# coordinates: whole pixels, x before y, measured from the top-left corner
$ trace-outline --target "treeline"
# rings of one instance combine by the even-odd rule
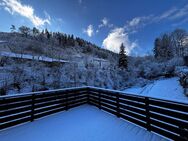
[[[187,48],[188,46],[188,32],[186,30],[182,29],[177,29],[172,32],[168,33],[165,33],[161,35],[162,36],[156,38],[154,44],[154,55],[156,59],[161,60],[168,60],[173,58],[174,57],[180,57],[187,56],[188,54],[186,46]]]
[[[53,42],[54,40],[54,43],[58,43],[58,45],[63,46],[76,46],[89,47],[93,46],[92,47],[100,48],[98,46],[81,38],[77,37],[74,37],[74,35],[64,34],[66,33],[55,32],[51,32],[47,30],[49,29],[45,29],[41,31],[35,27],[32,28],[32,29],[26,26],[23,26],[16,28],[13,24],[10,28],[11,32],[15,33],[16,32],[20,33],[21,34],[25,37],[29,37],[30,36],[34,37],[39,40],[44,40],[44,38]]]

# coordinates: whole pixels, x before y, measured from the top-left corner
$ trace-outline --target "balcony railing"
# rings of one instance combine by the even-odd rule
[[[82,87],[80,88],[73,88],[57,90],[40,92],[19,95],[13,96],[6,96],[0,97],[0,130],[17,125],[23,123],[36,120],[37,119],[51,114],[69,109],[84,104],[89,104],[93,105],[118,117],[127,120],[144,128],[164,136],[170,139],[177,140],[188,141],[188,104],[184,103],[177,102],[159,99],[148,97],[126,94],[122,92],[92,87]]]

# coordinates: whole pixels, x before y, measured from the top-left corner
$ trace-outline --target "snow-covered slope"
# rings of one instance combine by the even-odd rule
[[[188,97],[185,96],[183,92],[183,89],[179,83],[179,79],[178,77],[174,77],[174,78],[158,80],[153,82],[154,83],[149,84],[144,87],[133,87],[125,90],[124,92],[128,93],[132,93],[133,94],[146,96],[158,98],[162,99],[166,99],[176,101],[180,101],[187,102],[188,104]]]

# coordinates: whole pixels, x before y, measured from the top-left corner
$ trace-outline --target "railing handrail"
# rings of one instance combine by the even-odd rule
[[[17,97],[26,96],[36,94],[34,95],[41,94],[49,94],[55,92],[62,92],[72,90],[76,90],[88,88],[84,86],[82,87],[76,87],[66,88],[60,89],[48,90],[42,91],[32,92],[26,93],[14,94],[10,95],[0,96],[0,99],[4,99],[8,98]]]
[[[178,100],[172,100],[164,98],[160,98],[151,96],[148,96],[138,95],[134,93],[128,93],[123,91],[117,90],[115,90],[103,88],[91,86],[84,86],[80,87],[73,87],[60,89],[48,90],[42,91],[32,92],[26,93],[16,94],[10,95],[0,96],[0,99],[4,99],[12,97],[17,97],[29,95],[38,94],[46,94],[54,92],[58,92],[70,90],[88,89],[94,89],[99,90],[106,91],[114,93],[122,94],[134,97],[146,98],[158,100],[166,102],[171,102],[179,104],[188,104],[188,101],[182,100],[176,99]]]

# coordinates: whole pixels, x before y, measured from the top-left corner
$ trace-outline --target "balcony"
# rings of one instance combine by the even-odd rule
[[[147,97],[125,94],[121,92],[91,87],[83,87],[81,88],[74,88],[25,94],[14,96],[8,96],[0,97],[0,119],[1,123],[0,128],[0,139],[3,141],[10,141],[14,140],[21,141],[29,140],[50,141],[54,140],[67,141],[75,140],[80,141],[101,141],[105,140],[112,141],[137,140],[141,141],[162,140],[177,140],[188,141],[188,104],[180,103]]]

